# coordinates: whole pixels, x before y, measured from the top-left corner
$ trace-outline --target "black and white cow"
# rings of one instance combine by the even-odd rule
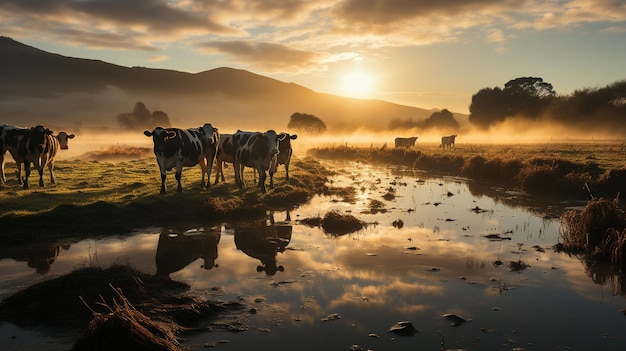
[[[44,168],[49,168],[51,183],[55,185],[54,168],[55,157],[59,149],[68,149],[68,139],[74,138],[74,134],[69,134],[62,132],[57,136],[53,136],[53,131],[40,125],[29,129],[27,134],[20,142],[18,148],[18,158],[23,160],[25,174],[23,182],[23,188],[29,189],[29,178],[32,164],[39,174],[39,186],[44,186],[43,176]]]
[[[272,160],[278,153],[278,147],[279,137],[274,130],[269,130],[265,133],[257,132],[249,132],[237,131],[233,136],[233,142],[235,153],[234,161],[235,179],[237,185],[242,189],[244,185],[243,172],[244,167],[251,167],[256,170],[259,175],[259,181],[258,185],[263,193],[266,193],[265,182],[267,175],[266,173],[270,168]]]
[[[457,135],[451,135],[447,136],[442,136],[441,141],[441,143],[440,148],[441,146],[444,150],[447,146],[450,149],[455,146],[455,139]]]
[[[406,138],[402,137],[398,137],[394,139],[395,143],[395,148],[412,148],[418,138],[419,137],[410,137]]]
[[[0,183],[2,184],[6,183],[5,166],[4,168],[5,160],[5,155],[7,151],[11,154],[16,163],[18,169],[17,178],[22,183],[21,174],[22,163],[25,162],[18,152],[18,148],[20,143],[28,133],[30,129],[6,125],[2,125],[0,128]]]
[[[277,170],[278,166],[282,164],[285,165],[286,175],[286,180],[289,180],[289,169],[290,161],[293,151],[291,144],[291,140],[295,140],[298,136],[295,134],[291,135],[287,133],[280,133],[278,136],[279,141],[278,144],[278,153],[272,160],[271,165],[269,170],[270,180],[270,188],[273,188],[273,177]]]
[[[182,189],[181,183],[182,168],[200,165],[202,169],[202,187],[205,187],[204,175],[207,174],[206,188],[210,187],[210,181],[208,181],[215,158],[219,142],[219,136],[218,129],[207,123],[201,127],[186,129],[157,127],[152,131],[144,131],[145,136],[153,137],[154,151],[161,176],[161,194],[166,193],[167,188],[165,183],[167,171],[176,168],[175,177],[178,183],[177,191],[181,193]]]

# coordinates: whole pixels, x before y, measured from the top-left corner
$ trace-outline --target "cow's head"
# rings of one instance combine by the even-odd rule
[[[155,152],[161,152],[167,140],[168,140],[176,136],[175,131],[165,129],[161,127],[157,127],[152,131],[144,131],[144,135],[149,136],[147,137],[152,137],[153,141],[154,147]]]
[[[281,133],[278,135],[279,145],[279,153],[287,152],[291,149],[291,145],[290,141],[295,139],[298,138],[296,134],[291,135],[287,133]]]
[[[41,152],[43,151],[44,145],[46,142],[46,135],[52,135],[54,132],[40,125],[30,128],[29,135],[29,140],[30,144],[34,146]]]
[[[278,143],[286,138],[285,134],[280,134],[283,136],[279,136],[274,130],[269,130],[261,135],[267,139],[269,149],[269,153],[270,159],[279,153],[278,147]]]
[[[202,135],[203,139],[205,145],[215,144],[219,142],[219,136],[218,129],[213,127],[210,123],[206,123],[201,127],[199,129]]]
[[[62,131],[61,133],[60,131],[56,137],[59,142],[60,148],[66,150],[64,149],[68,149],[68,141],[69,139],[73,139],[76,136],[73,134],[67,134],[66,132]]]

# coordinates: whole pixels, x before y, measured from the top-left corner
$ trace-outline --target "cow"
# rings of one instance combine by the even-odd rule
[[[17,178],[21,184],[22,181],[21,174],[22,163],[24,162],[23,158],[19,156],[18,149],[20,143],[28,133],[30,129],[6,125],[2,125],[0,128],[0,184],[6,184],[5,166],[4,168],[6,151],[9,151],[16,163],[18,169]]]
[[[278,143],[280,139],[275,130],[269,130],[263,133],[259,132],[249,132],[237,131],[233,136],[233,143],[235,152],[234,157],[234,162],[235,180],[240,189],[244,187],[243,170],[245,166],[254,168],[259,175],[259,180],[258,185],[262,193],[266,193],[265,181],[267,177],[266,171],[269,171],[272,160],[278,153]]]
[[[214,184],[218,184],[221,175],[221,181],[224,182],[225,180],[223,172],[224,163],[234,163],[234,155],[233,134],[220,134],[220,139],[219,146],[215,160],[216,171],[215,182]]]
[[[178,185],[177,191],[182,192],[181,178],[183,167],[190,167],[198,165],[202,168],[202,177],[201,186],[205,188],[204,176],[206,172],[208,180],[216,155],[219,142],[219,134],[217,129],[210,124],[206,123],[202,127],[186,129],[157,127],[152,131],[144,131],[144,135],[153,138],[154,150],[155,157],[160,170],[161,180],[161,186],[160,193],[165,194],[167,190],[166,182],[166,172],[176,167],[175,175]],[[206,181],[206,188],[210,187],[210,181]]]
[[[9,151],[16,163],[17,167],[17,178],[21,185],[22,184],[21,171],[22,165],[25,161],[25,148],[23,148],[21,153],[19,150],[21,143],[26,143],[25,139],[29,134],[32,129],[4,125],[0,127],[0,156],[1,178],[1,183],[5,183],[6,179],[4,167],[4,162],[5,152]],[[57,141],[51,140],[54,146],[52,158],[55,156],[59,149],[68,149],[68,140],[74,138],[75,134],[68,134],[63,131],[53,137]],[[53,164],[54,160],[50,160],[48,165],[50,169],[52,183],[56,182],[52,173]]]
[[[29,129],[27,134],[23,137],[19,144],[17,157],[21,160],[16,160],[16,162],[23,161],[25,174],[23,181],[23,188],[29,189],[29,178],[31,171],[31,162],[39,174],[39,184],[41,187],[45,186],[43,179],[44,168],[48,167],[50,174],[50,179],[52,184],[56,184],[54,173],[54,161],[59,148],[68,149],[68,139],[74,138],[74,135],[63,132],[56,136],[53,135],[53,131],[40,125]]]
[[[454,147],[455,141],[455,137],[456,139],[457,135],[451,135],[447,136],[442,136],[441,141],[440,148],[441,146],[444,150],[446,147],[446,146],[450,149]]]
[[[278,136],[279,140],[278,145],[278,153],[272,160],[271,165],[269,170],[270,180],[270,188],[274,187],[273,181],[273,177],[277,170],[278,166],[282,164],[285,165],[286,177],[287,182],[289,179],[289,169],[290,161],[293,151],[291,145],[291,140],[295,140],[298,136],[295,134],[291,135],[287,133],[280,133]]]
[[[406,138],[400,137],[396,137],[394,141],[395,141],[395,148],[412,148],[418,138],[419,137],[410,137]]]

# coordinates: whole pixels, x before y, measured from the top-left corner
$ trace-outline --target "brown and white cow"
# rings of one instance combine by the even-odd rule
[[[39,186],[44,186],[43,176],[44,168],[48,167],[50,175],[51,183],[55,185],[56,181],[54,175],[54,167],[55,157],[59,149],[68,149],[68,139],[74,138],[74,134],[69,134],[62,132],[55,136],[51,130],[40,125],[29,129],[28,133],[20,142],[18,148],[18,158],[23,160],[25,174],[23,182],[23,188],[29,189],[29,178],[31,170],[31,163],[39,174]]]
[[[200,165],[202,169],[202,181],[201,186],[205,188],[204,176],[206,172],[207,180],[210,176],[211,171],[216,155],[219,142],[219,136],[218,129],[207,123],[201,127],[186,129],[157,127],[152,131],[144,131],[144,136],[153,137],[154,151],[161,176],[161,185],[160,194],[166,193],[167,189],[165,182],[166,178],[166,172],[176,167],[175,176],[178,183],[177,191],[182,192],[181,178],[183,167],[189,167]],[[206,188],[210,187],[210,181],[207,181]]]
[[[440,148],[441,146],[444,150],[447,146],[450,149],[455,146],[455,138],[458,136],[456,135],[451,135],[447,136],[442,136],[441,141]]]
[[[287,133],[280,133],[278,136],[279,141],[278,144],[278,153],[272,160],[271,165],[269,170],[270,180],[270,188],[273,188],[273,177],[277,170],[278,166],[282,164],[285,165],[286,175],[286,180],[289,180],[289,169],[290,161],[293,151],[291,144],[291,140],[298,139],[296,134],[291,135]]]
[[[394,139],[395,143],[395,148],[412,148],[418,138],[419,137],[410,137],[406,138],[402,137],[398,137]]]
[[[219,146],[215,160],[216,171],[215,182],[214,184],[218,184],[220,177],[222,182],[226,181],[225,180],[223,172],[223,168],[225,165],[225,163],[234,163],[234,155],[233,134],[220,134],[220,139]]]
[[[270,168],[272,160],[278,153],[278,147],[279,137],[274,130],[269,130],[265,133],[257,132],[249,132],[237,131],[233,136],[233,143],[235,152],[234,159],[235,181],[240,188],[244,187],[243,171],[244,167],[251,167],[256,170],[259,175],[259,180],[258,185],[262,192],[266,194],[265,182],[267,175],[266,173]]]
[[[26,162],[25,158],[27,149],[23,147],[20,153],[20,143],[26,143],[25,137],[28,137],[32,129],[3,125],[5,126],[0,126],[0,157],[1,177],[0,182],[5,183],[6,179],[4,165],[4,159],[6,151],[10,151],[9,152],[15,161],[17,166],[17,178],[20,184],[24,184],[21,175],[22,164]],[[59,149],[68,149],[68,140],[74,138],[75,134],[68,134],[63,131],[56,135],[53,140],[49,141],[54,145],[52,158],[54,158]],[[54,182],[53,167],[54,159],[48,160],[48,167],[50,168],[52,184]]]

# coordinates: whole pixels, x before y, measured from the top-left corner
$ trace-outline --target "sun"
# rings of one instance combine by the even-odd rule
[[[373,92],[374,80],[373,76],[364,71],[360,70],[352,70],[347,73],[342,77],[341,88],[342,93],[345,95],[356,98],[366,98],[370,96]]]

